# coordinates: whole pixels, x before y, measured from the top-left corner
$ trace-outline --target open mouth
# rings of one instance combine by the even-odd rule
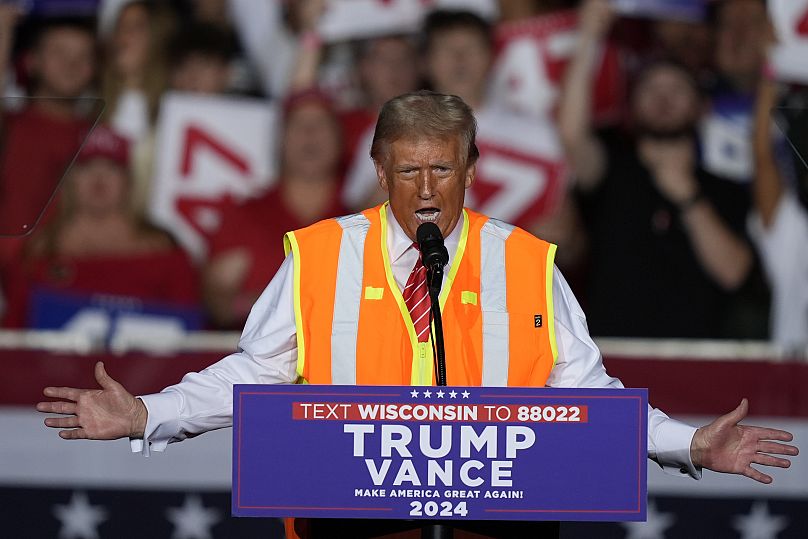
[[[416,211],[415,214],[416,218],[421,222],[436,222],[440,214],[440,209],[432,207],[430,208],[423,208]]]

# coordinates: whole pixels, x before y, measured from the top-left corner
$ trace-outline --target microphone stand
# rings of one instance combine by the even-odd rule
[[[437,263],[427,268],[427,283],[431,304],[430,308],[434,331],[432,335],[435,352],[436,370],[436,386],[446,386],[446,375],[445,352],[439,297],[443,276],[443,266]],[[423,526],[421,530],[421,539],[453,539],[453,527],[441,524],[429,524]]]
[[[435,346],[436,376],[436,386],[446,386],[446,375],[445,352],[444,339],[439,299],[440,291],[442,285],[443,269],[439,264],[435,264],[428,269],[428,288],[430,296],[432,321],[434,325],[433,342]]]

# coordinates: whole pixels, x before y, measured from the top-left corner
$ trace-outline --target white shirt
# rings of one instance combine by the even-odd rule
[[[239,343],[240,351],[230,355],[200,372],[187,374],[179,384],[167,388],[159,393],[141,397],[149,413],[143,440],[132,440],[132,450],[148,455],[150,450],[161,451],[169,444],[206,431],[232,426],[232,387],[233,383],[250,384],[290,384],[296,381],[297,349],[293,302],[293,257],[289,254],[252,309]],[[589,335],[584,313],[558,269],[554,267],[553,280],[553,299],[558,357],[547,381],[548,387],[596,387],[623,388],[622,382],[606,374],[599,351]],[[700,478],[701,473],[690,461],[690,444],[696,428],[669,418],[662,411],[649,407],[648,420],[648,456],[656,461],[668,472]],[[419,255],[388,207],[388,229],[387,246],[396,283],[402,289]],[[458,246],[461,227],[459,223],[445,241],[451,263]]]
[[[785,192],[778,203],[772,222],[768,228],[764,227],[759,215],[753,213],[749,223],[750,234],[757,246],[772,290],[772,312],[771,327],[773,340],[787,351],[804,350],[808,343],[808,214],[792,192]]]

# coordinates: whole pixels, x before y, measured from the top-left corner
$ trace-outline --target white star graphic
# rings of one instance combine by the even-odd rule
[[[417,398],[419,393],[417,390],[414,390],[410,392],[412,398]]]
[[[457,392],[453,390],[449,392],[450,399],[451,398],[456,398],[457,394]]]
[[[108,512],[103,507],[90,505],[87,494],[83,492],[73,492],[68,505],[56,504],[53,509],[53,514],[61,523],[58,538],[63,539],[95,539],[99,537],[97,529],[98,525],[107,519]]]
[[[442,390],[439,390],[436,394],[437,398],[443,398],[445,394]]]
[[[649,500],[647,507],[647,522],[625,522],[620,524],[627,530],[626,539],[664,539],[665,535],[665,530],[673,526],[676,517],[671,513],[664,513],[658,512],[655,503]]]
[[[464,399],[469,398],[470,393],[469,392],[464,390],[461,394]]]
[[[174,526],[174,531],[172,534],[172,539],[212,539],[210,528],[216,523],[221,520],[218,510],[211,508],[205,508],[199,495],[187,495],[181,508],[170,508],[166,510],[166,517]]]
[[[738,515],[733,518],[733,526],[741,535],[741,539],[775,539],[781,531],[785,530],[789,525],[789,521],[787,517],[783,516],[775,516],[770,513],[767,502],[763,501],[757,501],[752,504],[748,515]]]
[[[423,397],[426,398],[431,398],[432,393],[430,390],[426,390],[424,391],[423,392]]]

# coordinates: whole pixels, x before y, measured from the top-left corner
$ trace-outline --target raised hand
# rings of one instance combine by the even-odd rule
[[[579,28],[582,34],[586,37],[601,39],[608,33],[616,14],[609,0],[585,0],[581,5],[579,12]]]
[[[641,139],[638,144],[638,149],[641,159],[650,170],[654,183],[663,195],[674,204],[679,205],[693,197],[698,190],[698,183],[693,174],[695,158],[694,142],[691,137],[682,137],[674,140],[657,140],[646,138]]]
[[[62,414],[67,417],[49,417],[45,419],[45,426],[62,429],[58,435],[64,439],[80,439],[111,440],[125,437],[142,438],[146,425],[147,411],[143,402],[132,395],[125,388],[106,373],[103,363],[99,361],[95,366],[95,377],[101,389],[81,389],[66,387],[46,387],[43,392],[45,396],[61,400],[37,403],[36,408],[39,412]]]
[[[765,484],[773,482],[771,477],[752,467],[752,464],[785,468],[790,466],[790,460],[771,455],[781,455],[796,456],[799,452],[797,447],[779,442],[783,441],[787,442],[793,440],[793,434],[781,430],[738,424],[746,417],[748,410],[748,401],[744,398],[735,410],[698,429],[691,444],[691,457],[694,464],[719,472],[740,474]]]

